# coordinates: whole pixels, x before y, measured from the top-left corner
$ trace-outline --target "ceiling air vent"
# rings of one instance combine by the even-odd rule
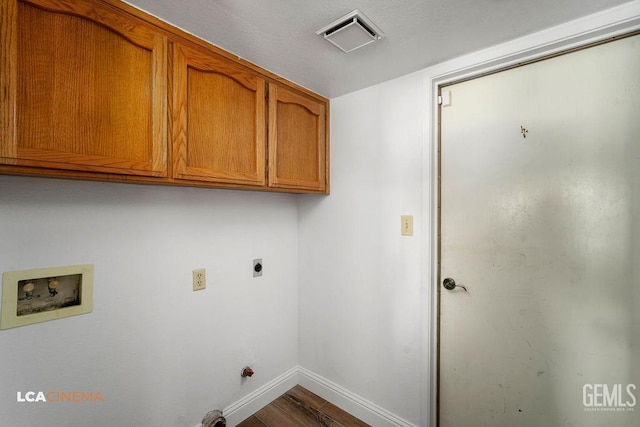
[[[357,9],[342,17],[316,32],[316,34],[320,35],[346,53],[347,53],[384,37],[384,33],[361,12]]]

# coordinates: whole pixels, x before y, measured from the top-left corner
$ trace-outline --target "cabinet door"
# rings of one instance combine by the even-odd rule
[[[0,55],[0,164],[133,175],[166,176],[167,167],[166,104],[167,70],[167,39],[138,20],[100,1],[60,0],[1,0]]]
[[[328,192],[327,177],[327,168],[326,113],[325,104],[312,98],[305,96],[279,85],[270,84],[269,89],[269,187],[324,193]]]
[[[173,79],[173,127],[174,167],[173,174],[175,178],[235,184],[265,185],[265,141],[266,137],[265,94],[265,81],[253,72],[227,59],[206,51],[176,44],[174,48]]]

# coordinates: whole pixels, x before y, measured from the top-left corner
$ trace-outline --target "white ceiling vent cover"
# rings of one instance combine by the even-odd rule
[[[384,37],[384,33],[374,24],[359,10],[355,9],[354,11],[342,17],[316,32],[316,34],[320,35],[346,53],[347,53]]]

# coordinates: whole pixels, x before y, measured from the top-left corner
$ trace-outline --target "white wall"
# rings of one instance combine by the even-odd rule
[[[300,365],[412,423],[418,424],[420,417],[420,260],[422,211],[422,118],[423,108],[422,73],[418,73],[331,100],[331,168],[332,194],[327,197],[304,197],[300,202]],[[400,236],[400,216],[404,214],[414,215],[414,237]]]
[[[327,198],[307,197],[300,201],[300,365],[334,384],[396,415],[402,425],[431,425],[435,419],[435,303],[434,234],[436,195],[434,191],[436,133],[433,92],[438,84],[489,71],[636,29],[640,23],[640,1],[636,1],[452,60],[401,78],[331,100],[331,164],[332,194]],[[400,237],[400,217],[403,213],[415,215],[416,236],[412,238]]]
[[[0,176],[0,271],[6,271],[87,263],[95,264],[94,311],[90,314],[0,331],[0,424],[15,427],[41,425],[76,426],[195,426],[210,409],[223,408],[298,364],[298,224],[296,196],[239,191],[145,186]],[[105,403],[16,403],[17,391],[101,391]],[[207,268],[207,290],[196,292],[191,291],[191,270]],[[252,259],[264,258],[264,277],[252,279]],[[257,374],[244,382],[239,376],[243,364],[252,364]]]
[[[0,271],[86,263],[95,264],[94,313],[0,332],[0,423],[18,427],[42,424],[73,426],[149,425],[194,426],[209,409],[222,408],[241,399],[297,365],[390,412],[406,424],[425,425],[427,402],[435,396],[428,374],[428,333],[435,323],[430,321],[431,259],[432,187],[429,139],[433,140],[431,85],[559,49],[630,25],[640,17],[640,1],[436,66],[429,69],[331,100],[331,196],[300,196],[221,190],[155,187],[0,176]],[[105,397],[104,404],[17,404],[17,391],[101,391]],[[208,290],[191,292],[191,269],[207,267]],[[404,214],[414,215],[415,237],[400,237],[400,218]],[[265,260],[265,277],[253,280],[250,271],[251,259],[259,257]],[[242,383],[238,372],[244,363],[252,363],[258,374]]]

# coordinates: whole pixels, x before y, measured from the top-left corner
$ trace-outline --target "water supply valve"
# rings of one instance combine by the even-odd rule
[[[248,377],[252,377],[254,373],[253,369],[251,367],[247,366],[243,368],[241,372],[241,377],[245,378]]]

